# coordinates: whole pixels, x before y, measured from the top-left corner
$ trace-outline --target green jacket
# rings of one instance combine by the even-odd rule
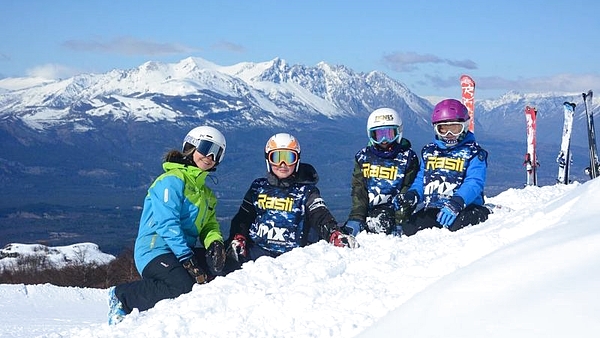
[[[204,181],[209,173],[197,167],[176,163],[166,162],[162,165],[165,172],[156,179],[149,189],[145,199],[135,246],[134,256],[137,269],[141,274],[148,262],[160,255],[167,253],[172,253],[179,259],[191,256],[198,239],[207,249],[213,241],[224,241],[216,217],[216,198],[211,189],[206,186]]]

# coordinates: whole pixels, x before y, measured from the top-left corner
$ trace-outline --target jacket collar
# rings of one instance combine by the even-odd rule
[[[205,180],[209,173],[209,171],[205,171],[195,166],[188,165],[179,163],[169,162],[163,162],[163,170],[166,172],[176,169],[181,171],[187,176],[196,182],[197,185],[204,185]]]

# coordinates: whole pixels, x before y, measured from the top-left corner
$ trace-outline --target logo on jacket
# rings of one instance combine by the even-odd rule
[[[464,170],[464,166],[465,160],[461,158],[457,158],[439,157],[431,156],[427,158],[426,167],[427,170],[442,169],[461,172]]]
[[[289,197],[283,198],[274,197],[270,197],[266,194],[259,194],[257,202],[258,208],[263,209],[270,209],[284,211],[292,211],[293,205],[293,199]]]
[[[266,235],[267,240],[272,241],[285,242],[285,238],[284,234],[286,233],[287,229],[285,228],[271,227],[267,225],[261,224],[260,224],[258,228],[257,235],[260,237],[265,237]]]
[[[444,197],[449,198],[453,196],[454,190],[457,186],[457,184],[448,182],[437,181],[433,181],[424,187],[424,195],[432,195],[436,193]]]
[[[393,166],[394,167],[385,167],[377,165],[372,165],[368,163],[364,163],[362,166],[363,176],[366,178],[374,178],[389,179],[393,180],[397,178],[398,171],[397,167]]]

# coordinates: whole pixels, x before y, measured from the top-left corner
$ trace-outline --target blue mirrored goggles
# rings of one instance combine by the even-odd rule
[[[388,142],[389,143],[394,142],[398,139],[400,135],[400,131],[398,127],[394,126],[380,126],[382,127],[377,127],[369,129],[369,137],[372,142],[376,144],[380,144],[384,142]]]
[[[283,149],[281,150],[274,150],[270,151],[267,155],[268,160],[271,165],[279,166],[283,163],[289,166],[295,165],[299,159],[299,154],[293,150]]]
[[[224,152],[223,148],[219,145],[213,142],[206,140],[200,140],[199,144],[196,147],[196,151],[203,155],[207,157],[212,156],[214,161],[218,164],[221,160]]]

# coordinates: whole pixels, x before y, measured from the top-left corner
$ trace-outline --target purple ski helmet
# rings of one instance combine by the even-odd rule
[[[457,121],[464,122],[469,119],[468,109],[459,101],[455,99],[445,99],[437,104],[434,108],[431,119],[432,124],[441,123],[439,122]]]

